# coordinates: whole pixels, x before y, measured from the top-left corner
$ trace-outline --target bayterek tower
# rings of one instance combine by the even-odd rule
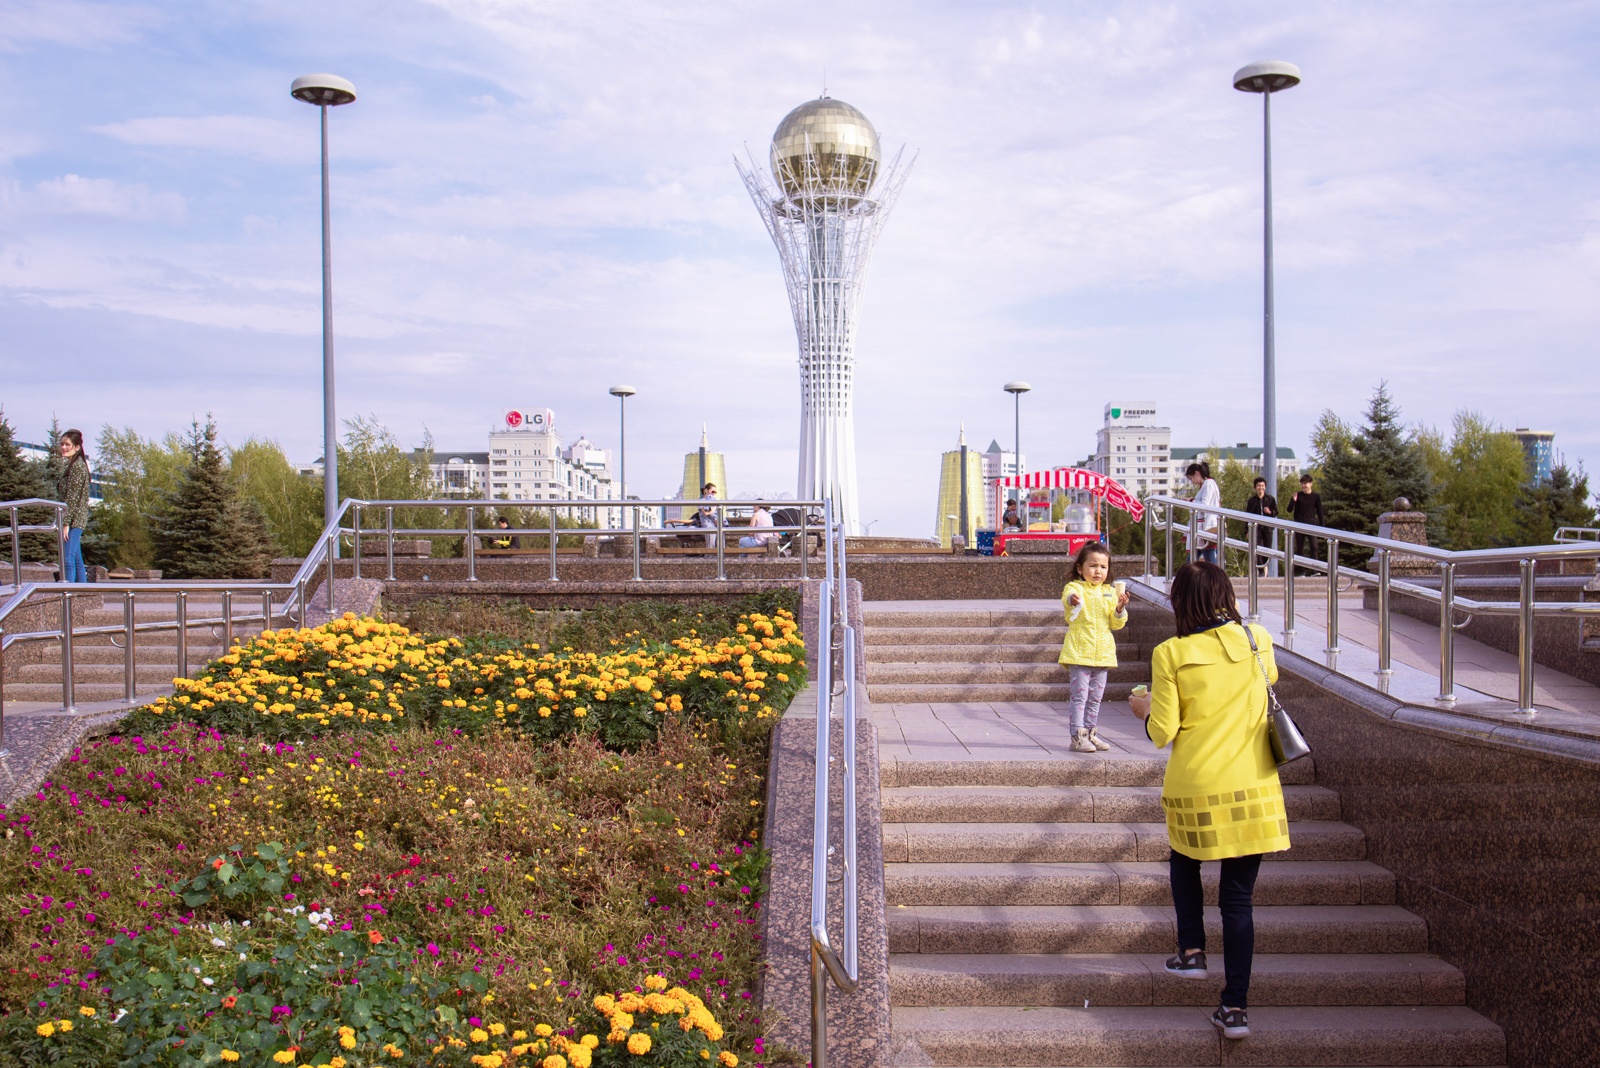
[[[794,108],[778,125],[770,149],[771,185],[755,162],[735,164],[779,253],[797,336],[802,404],[797,495],[802,499],[832,499],[849,532],[857,532],[859,520],[852,398],[855,336],[865,279],[876,240],[911,168],[901,166],[901,152],[885,165],[875,127],[858,108],[825,95]]]

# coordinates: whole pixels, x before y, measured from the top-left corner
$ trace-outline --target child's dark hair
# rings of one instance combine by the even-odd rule
[[[1173,577],[1169,596],[1174,612],[1177,635],[1182,637],[1208,629],[1220,621],[1242,622],[1231,582],[1222,567],[1205,561],[1194,561],[1181,566]]]
[[[1103,554],[1107,560],[1107,572],[1106,581],[1110,582],[1113,577],[1111,570],[1112,556],[1109,547],[1103,541],[1094,540],[1084,543],[1075,556],[1070,567],[1068,582],[1083,578],[1082,568],[1087,557],[1092,554]]]

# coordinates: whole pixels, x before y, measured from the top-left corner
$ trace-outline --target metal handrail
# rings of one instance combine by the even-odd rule
[[[1534,717],[1534,619],[1540,615],[1600,615],[1600,602],[1535,602],[1535,565],[1542,560],[1588,559],[1600,555],[1600,545],[1593,541],[1477,550],[1448,550],[1214,506],[1202,506],[1181,498],[1157,496],[1146,499],[1144,575],[1154,577],[1153,533],[1158,521],[1165,534],[1167,577],[1174,571],[1174,510],[1186,511],[1189,545],[1215,544],[1222,550],[1233,548],[1251,555],[1246,584],[1250,619],[1258,619],[1258,559],[1284,562],[1284,635],[1292,640],[1296,620],[1294,569],[1301,566],[1327,575],[1326,647],[1331,665],[1339,650],[1338,580],[1342,577],[1377,590],[1379,624],[1378,675],[1385,681],[1392,673],[1391,594],[1398,592],[1440,605],[1440,655],[1438,703],[1454,704],[1454,640],[1456,615],[1517,615],[1519,675],[1517,715]],[[1518,564],[1519,599],[1514,602],[1488,602],[1455,595],[1457,566],[1511,562]],[[1393,556],[1427,559],[1440,571],[1439,589],[1391,577]],[[1377,575],[1339,564],[1339,547],[1347,543],[1373,549],[1378,566]],[[1326,560],[1296,554],[1295,534],[1328,541]],[[1285,549],[1257,544],[1257,533],[1263,527],[1289,534]],[[1227,536],[1227,522],[1242,522],[1248,530],[1244,541]],[[1216,517],[1218,529],[1208,532],[1200,528],[1201,516]]]
[[[13,575],[13,585],[20,586],[22,582],[21,534],[54,532],[59,573],[65,575],[65,542],[62,534],[65,524],[66,503],[36,497],[0,502],[0,508],[8,513],[8,527]],[[54,517],[50,525],[28,524],[19,524],[17,512],[22,508],[51,508],[54,512]]]
[[[849,624],[849,589],[846,562],[846,537],[829,500],[824,509],[827,549],[826,576],[820,586],[818,618],[823,640],[818,660],[818,693],[810,935],[811,1035],[811,1068],[827,1068],[826,1016],[827,982],[830,977],[843,994],[853,993],[859,986],[858,935],[858,869],[856,855],[856,673],[855,628]],[[844,952],[842,960],[829,937],[827,917],[828,864],[834,849],[828,844],[831,765],[831,721],[836,697],[842,700],[843,828]]]
[[[1559,528],[1555,532],[1553,540],[1558,543],[1587,542],[1600,542],[1600,528],[1567,526]]]

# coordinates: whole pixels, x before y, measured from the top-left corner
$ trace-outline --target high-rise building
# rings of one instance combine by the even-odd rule
[[[487,452],[435,451],[431,465],[436,491],[443,496],[513,501],[586,500],[617,500],[620,495],[609,467],[610,451],[599,449],[582,436],[571,446],[563,447],[552,410],[506,410],[499,425],[490,431]],[[573,518],[606,529],[622,529],[622,509],[591,507],[571,512]]]
[[[707,483],[716,484],[718,497],[725,500],[729,495],[724,456],[721,452],[710,451],[707,429],[703,426],[699,448],[686,454],[684,458],[683,479],[678,496],[685,500],[695,500],[701,497],[703,486]],[[693,516],[698,509],[694,506],[686,506],[680,509],[680,518],[687,519]]]
[[[771,186],[752,157],[749,166],[735,164],[780,256],[798,341],[801,390],[801,421],[797,494],[800,499],[830,499],[853,533],[860,530],[852,398],[855,336],[864,283],[874,246],[910,168],[900,167],[900,154],[884,166],[876,129],[859,109],[825,96],[798,106],[782,119],[773,137],[770,152]]]
[[[1129,407],[1107,404],[1104,410],[1104,423],[1097,433],[1096,451],[1087,464],[1091,469],[1109,476],[1138,497],[1169,493],[1183,482],[1182,470],[1171,463],[1170,450],[1171,428],[1159,425],[1154,404]]]
[[[1554,452],[1553,445],[1554,431],[1537,431],[1526,428],[1517,428],[1512,432],[1522,446],[1528,466],[1529,480],[1537,484],[1549,479],[1554,462]]]
[[[976,545],[976,531],[987,527],[985,502],[984,455],[967,446],[963,426],[958,438],[957,448],[942,454],[935,533],[941,545],[950,547],[953,535],[962,530],[960,519],[963,512],[963,463],[965,466],[966,544],[969,548]]]

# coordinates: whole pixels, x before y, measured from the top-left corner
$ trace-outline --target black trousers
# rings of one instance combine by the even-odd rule
[[[1222,919],[1225,981],[1219,1003],[1230,1008],[1246,1008],[1253,959],[1254,939],[1252,898],[1262,856],[1256,854],[1222,860],[1218,899]],[[1206,949],[1200,861],[1174,851],[1169,855],[1170,880],[1177,921],[1179,950]]]
[[[1296,556],[1322,559],[1325,555],[1325,551],[1322,547],[1324,540],[1310,535],[1296,534],[1294,538],[1294,552]],[[1314,575],[1321,573],[1310,569],[1299,568],[1303,574]]]

